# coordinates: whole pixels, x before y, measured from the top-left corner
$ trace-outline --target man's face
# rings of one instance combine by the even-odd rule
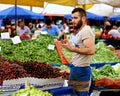
[[[49,29],[51,28],[51,25],[46,25],[46,28]]]
[[[72,14],[72,21],[74,28],[75,28],[79,29],[82,25],[83,24],[82,19],[80,16],[79,12],[76,12]]]
[[[24,28],[24,22],[20,22],[20,27],[23,28]]]
[[[32,28],[33,27],[32,23],[29,23],[29,28]]]

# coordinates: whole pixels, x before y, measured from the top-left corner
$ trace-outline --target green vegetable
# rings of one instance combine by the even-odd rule
[[[105,64],[104,66],[97,69],[96,70],[93,66],[92,69],[92,75],[94,80],[99,79],[105,77],[116,78],[120,78],[120,75],[119,74],[115,72],[114,68],[109,64]]]
[[[28,86],[27,88],[19,90],[12,94],[12,96],[52,96],[52,94],[51,94],[46,91],[47,92],[43,92],[43,91],[32,86]]]
[[[94,55],[93,56],[91,64],[92,63],[101,63],[106,62],[104,63],[111,62],[120,62],[120,59],[113,53],[115,52],[113,52],[107,48],[106,44],[103,42],[98,42],[95,46],[96,51]]]
[[[0,40],[0,46],[2,47],[2,51],[0,52],[0,56],[5,57],[7,59],[11,60],[26,61],[35,61],[44,62],[48,64],[58,64],[62,63],[60,61],[60,59],[55,48],[55,50],[49,50],[48,47],[49,44],[53,44],[54,46],[54,40],[56,37],[48,35],[40,35],[36,38],[38,39],[30,40],[23,40],[22,43],[18,44],[13,44],[11,40],[5,40],[7,41]]]

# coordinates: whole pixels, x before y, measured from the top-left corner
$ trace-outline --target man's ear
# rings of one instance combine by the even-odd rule
[[[82,19],[83,22],[86,22],[86,16],[83,16]]]

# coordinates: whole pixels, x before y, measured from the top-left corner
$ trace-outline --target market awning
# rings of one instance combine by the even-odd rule
[[[102,3],[110,5],[114,7],[120,7],[120,0],[38,0],[40,1],[44,1],[52,3],[64,5],[71,6],[75,6],[79,4],[83,5],[90,4],[98,4]]]
[[[95,1],[99,3],[102,3],[113,6],[114,7],[120,7],[120,0],[89,0],[94,2]]]
[[[43,1],[51,3],[63,5],[70,6],[75,6],[81,4],[82,5],[89,4],[93,4],[98,3],[94,1],[94,2],[91,0],[40,0],[38,1]]]
[[[101,16],[88,12],[86,12],[87,18],[89,20],[104,20],[104,18],[105,17]],[[68,15],[64,15],[64,18],[69,19],[73,18],[71,16],[71,14],[66,14]]]
[[[109,19],[112,20],[120,20],[120,15],[116,15],[112,16],[109,16]]]
[[[44,2],[39,0],[0,0],[0,4],[9,4],[16,5],[14,4],[19,5],[27,6],[40,7],[44,7]]]
[[[0,11],[0,18],[3,19],[7,18],[10,19],[44,19],[44,16],[40,14],[32,12],[32,11],[19,7],[15,6],[8,8],[4,10]]]

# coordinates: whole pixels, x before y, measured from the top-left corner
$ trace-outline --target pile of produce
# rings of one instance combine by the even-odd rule
[[[94,80],[96,80],[100,79],[104,77],[115,78],[120,78],[120,74],[118,74],[110,64],[105,64],[104,66],[97,69],[93,67],[92,68],[92,75]]]
[[[48,45],[50,44],[54,45],[54,39],[57,38],[49,35],[40,35],[36,38],[38,39],[28,40],[24,40],[20,43],[18,44],[14,44],[13,45],[12,40],[0,40],[0,44],[2,51],[1,49],[0,56],[7,58],[6,59],[13,60],[24,61],[22,62],[27,61],[35,61],[44,62],[48,64],[60,64],[60,59],[57,53],[56,49],[52,50],[50,50],[48,49]]]
[[[20,78],[25,77],[29,77],[42,78],[46,79],[47,78],[57,78],[59,77],[67,79],[69,75],[68,73],[62,73],[61,74],[60,69],[56,68],[54,68],[48,64],[46,64],[41,62],[33,61],[35,62],[31,61],[22,62],[18,61],[14,60],[16,61],[5,60],[4,58],[0,57],[0,86],[3,82],[3,80],[8,80]]]
[[[109,64],[105,64],[104,66],[97,69],[96,70],[93,66],[92,69],[92,74],[94,82],[94,85],[98,87],[98,86],[102,86],[106,88],[120,89],[120,71],[118,69],[120,66],[119,62],[118,64],[112,66]]]
[[[93,56],[91,64],[92,63],[100,63],[107,62],[105,63],[110,62],[120,62],[120,60],[114,53],[114,52],[109,49],[108,49],[107,45],[103,42],[98,42],[95,46],[96,51],[94,55]]]
[[[4,62],[0,62],[0,85],[2,85],[4,79],[5,80],[16,78],[28,77],[29,76],[26,71],[26,70],[23,69],[23,67],[14,63],[12,64],[6,61],[2,61]]]
[[[43,92],[43,91],[32,86],[28,86],[24,89],[19,90],[12,94],[12,96],[52,96],[52,94],[51,94],[46,91],[47,92]]]

